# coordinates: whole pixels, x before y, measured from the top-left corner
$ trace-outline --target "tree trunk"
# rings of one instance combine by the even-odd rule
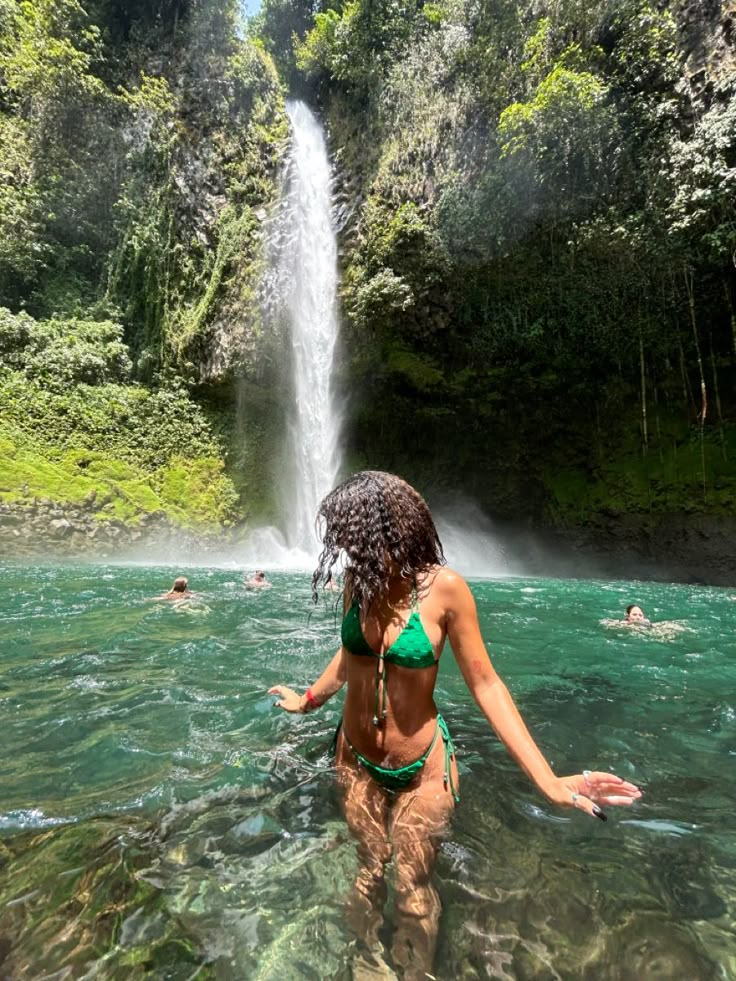
[[[693,334],[700,379],[701,405],[699,417],[703,495],[705,500],[707,493],[704,440],[704,425],[707,413],[707,391],[702,358],[698,334],[694,299],[693,278],[693,272],[689,267],[684,266],[684,275]]]
[[[690,407],[692,406],[695,411],[696,404],[689,377],[687,372],[685,354],[681,336],[678,334],[679,361],[681,377],[683,389],[683,396],[686,407],[686,418],[689,425],[690,417]]]
[[[604,461],[604,456],[603,441],[600,418],[600,406],[597,398],[595,401],[595,419],[596,445],[598,461],[599,465],[602,465]]]
[[[640,365],[641,401],[642,429],[643,451],[643,455],[646,456],[648,452],[648,428],[647,411],[646,388],[646,378],[644,354],[643,334],[641,328],[641,321],[639,321],[639,343]]]
[[[663,446],[660,422],[658,390],[656,380],[653,388],[655,411],[655,422],[657,441],[658,455],[661,464],[664,464],[664,457]]]
[[[714,351],[712,334],[709,330],[709,342],[711,367],[713,378],[713,387],[719,430],[723,458],[726,462],[728,458],[723,421],[722,409],[718,379],[717,368]]]

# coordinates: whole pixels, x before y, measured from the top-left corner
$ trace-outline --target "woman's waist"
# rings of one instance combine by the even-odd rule
[[[343,731],[350,745],[363,755],[377,763],[389,767],[398,767],[414,760],[423,754],[434,738],[437,728],[437,709],[433,702],[421,713],[413,712],[405,719],[390,712],[380,725],[374,725],[372,710],[367,711],[363,705],[351,709],[350,702],[346,700],[343,717]]]

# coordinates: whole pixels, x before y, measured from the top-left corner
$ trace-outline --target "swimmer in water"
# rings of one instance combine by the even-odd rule
[[[188,589],[188,581],[186,577],[181,576],[176,578],[170,591],[155,598],[157,599],[168,600],[178,600],[190,598],[195,594]]]
[[[253,574],[245,583],[246,588],[269,588],[273,585],[266,579],[265,573],[261,570],[257,570]]]
[[[693,633],[692,628],[676,620],[652,622],[645,615],[641,607],[635,604],[630,604],[626,609],[625,618],[620,620],[607,618],[600,620],[600,624],[608,628],[618,629],[623,628],[637,628],[634,632],[645,632],[649,638],[661,641],[669,641],[674,640],[683,633]]]
[[[632,626],[648,628],[652,626],[651,621],[646,618],[641,607],[632,603],[626,609],[626,613],[623,624],[627,626]]]

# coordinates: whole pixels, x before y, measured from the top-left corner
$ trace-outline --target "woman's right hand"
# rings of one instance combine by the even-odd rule
[[[302,696],[292,689],[282,685],[278,685],[270,688],[267,693],[279,696],[279,700],[274,703],[275,707],[279,707],[285,711],[293,713],[301,713],[302,709],[301,705],[302,701]]]

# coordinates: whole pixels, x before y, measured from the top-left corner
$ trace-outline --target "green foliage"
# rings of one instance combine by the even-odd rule
[[[412,35],[413,24],[419,23],[425,27],[432,21],[431,12],[429,18],[419,15],[416,0],[347,0],[338,11],[331,8],[315,14],[313,27],[303,41],[296,41],[296,63],[298,68],[310,75],[323,74],[354,89],[361,96],[368,94],[380,76],[405,49]]]
[[[191,345],[194,339],[199,339],[206,325],[222,283],[223,276],[231,262],[247,249],[252,254],[255,247],[254,237],[256,232],[257,224],[251,211],[246,206],[239,215],[234,208],[230,207],[223,210],[218,221],[218,248],[213,263],[209,281],[204,292],[191,310],[184,312],[176,341],[181,351]]]
[[[19,285],[26,294],[35,285],[31,308],[45,314],[56,312],[44,290],[57,269],[89,279],[99,274],[100,258],[110,245],[110,194],[119,147],[115,126],[120,102],[96,74],[95,67],[102,54],[100,33],[77,0],[23,0],[4,23],[0,36],[0,84],[3,93],[2,132],[8,139],[0,142],[0,226],[17,231],[9,248],[0,254],[0,301],[17,305]]]
[[[36,123],[38,139],[46,141],[59,135],[66,113],[73,109],[74,99],[93,99],[105,92],[102,83],[90,71],[94,57],[100,56],[100,34],[96,26],[88,24],[84,8],[75,0],[24,0],[16,7],[16,14],[3,36],[0,48],[0,69],[6,94],[10,102],[21,106]],[[67,96],[69,103],[63,104],[61,96]]]
[[[0,307],[0,356],[5,367],[25,372],[28,378],[42,382],[47,386],[63,389],[71,384],[82,382],[91,385],[124,380],[129,374],[131,366],[127,348],[122,341],[122,326],[111,322],[55,321],[37,322],[24,313],[13,315],[7,310]]]
[[[727,263],[736,251],[736,100],[732,99],[724,105],[716,103],[703,115],[690,139],[674,139],[670,146],[670,158],[661,179],[668,190],[667,215],[671,234],[696,254],[703,252],[714,263]]]
[[[314,0],[263,0],[258,13],[249,21],[249,33],[272,57],[287,90],[291,90],[291,83],[296,80],[295,47],[312,25],[316,6]]]
[[[318,82],[330,119],[330,133],[361,206],[346,238],[342,291],[350,334],[350,380],[356,384],[354,454],[443,485],[442,465],[450,464],[490,507],[551,509],[559,520],[573,520],[557,489],[572,474],[568,502],[584,501],[575,520],[591,520],[596,510],[725,509],[733,495],[733,359],[736,348],[735,224],[733,77],[707,45],[700,51],[704,72],[686,77],[684,37],[699,27],[692,8],[640,0],[554,0],[546,5],[452,0],[408,16],[394,43],[383,44],[381,25],[390,5],[374,4],[370,26],[362,2],[322,7],[298,51],[301,67]],[[450,456],[431,466],[435,446],[451,444]],[[587,481],[598,488],[590,497],[574,481]],[[448,420],[460,417],[467,423],[459,434]],[[700,426],[703,385],[709,411]],[[509,493],[515,479],[524,499]]]
[[[431,25],[437,25],[443,22],[447,17],[447,11],[443,5],[438,3],[426,2],[421,8],[422,15]]]
[[[523,52],[525,60],[521,63],[521,70],[529,77],[538,83],[547,73],[551,66],[552,29],[550,17],[541,17],[538,23],[537,30],[525,42]]]
[[[567,203],[577,204],[577,195],[599,194],[604,190],[619,139],[615,114],[610,105],[608,87],[591,73],[573,71],[558,64],[539,85],[533,99],[527,103],[515,103],[505,109],[499,118],[498,133],[502,157],[512,158],[513,169],[524,168],[530,186],[547,187],[555,198],[561,198],[558,210],[567,210]],[[549,208],[551,200],[544,195],[542,206]]]
[[[157,125],[165,127],[172,122],[176,108],[176,101],[167,80],[161,77],[149,76],[145,72],[141,72],[139,84],[135,88],[121,90],[120,95],[122,101],[131,111],[139,123]]]
[[[736,504],[736,479],[719,439],[708,438],[702,454],[697,429],[689,433],[681,432],[682,442],[666,452],[644,456],[620,454],[589,471],[579,470],[559,470],[547,473],[544,478],[550,493],[549,509],[557,524],[571,526],[594,522],[597,515],[604,514],[610,517],[630,513],[675,514],[707,511],[731,515]],[[736,452],[736,428],[730,427],[728,434],[730,455]],[[709,488],[704,498],[702,487],[702,466],[705,459]]]
[[[180,525],[213,526],[234,520],[237,496],[230,479],[224,474],[218,447],[200,410],[181,390],[151,392],[143,388],[110,384],[52,389],[17,372],[7,372],[0,376],[0,468],[2,475],[0,498],[7,500],[46,498],[61,502],[80,503],[94,494],[97,517],[130,520],[145,512],[163,512]]]
[[[387,370],[403,377],[414,388],[420,392],[430,392],[443,382],[442,372],[432,363],[431,359],[419,355],[404,347],[394,347],[389,350],[385,360]]]
[[[216,526],[234,519],[236,496],[231,480],[224,475],[220,447],[205,416],[180,386],[153,390],[124,383],[131,367],[120,324],[59,319],[39,323],[25,313],[14,315],[0,307],[0,499],[23,502],[35,497],[76,504],[93,499],[97,518],[135,521],[141,513],[162,512],[181,525]]]
[[[321,71],[329,71],[337,80],[346,77],[341,63],[346,59],[340,51],[342,39],[349,29],[350,20],[358,6],[354,2],[347,11],[343,11],[342,17],[335,9],[329,9],[322,13],[316,13],[314,20],[314,26],[303,42],[298,43],[295,51],[296,67],[309,74]]]
[[[201,115],[200,128],[209,134],[210,145],[216,147],[220,161],[206,150],[202,157],[192,134],[178,122],[179,102],[169,87],[159,79],[155,85],[144,75],[140,88],[125,95],[133,114],[133,130],[140,135],[128,153],[128,172],[115,206],[119,243],[110,261],[109,295],[122,307],[125,322],[136,325],[133,343],[138,376],[149,380],[161,366],[173,366],[183,374],[196,374],[196,363],[203,358],[208,332],[234,270],[250,281],[260,259],[260,238],[253,209],[269,201],[274,192],[276,149],[286,133],[278,80],[270,57],[257,44],[230,39],[227,55],[207,47],[203,56],[217,62],[211,70],[221,75],[220,84],[206,89],[202,84],[186,93],[190,115]],[[240,318],[258,320],[255,305],[238,311]]]
[[[369,278],[365,272],[354,268],[345,282],[346,308],[353,323],[359,328],[384,329],[391,324],[394,315],[406,312],[415,302],[410,286],[390,269],[382,269]]]
[[[393,215],[387,217],[379,212],[367,215],[369,222],[366,238],[365,251],[371,262],[377,265],[396,264],[408,269],[418,264],[422,264],[427,251],[436,252],[436,246],[433,240],[433,234],[419,208],[413,203],[409,202],[401,205]],[[432,257],[437,262],[438,257],[435,253]]]
[[[366,216],[368,223],[359,259],[347,270],[343,287],[347,314],[355,328],[381,334],[411,330],[410,322],[405,315],[429,296],[433,290],[442,287],[445,270],[440,243],[419,209],[413,204],[402,205],[387,221],[384,210],[374,206]]]
[[[218,452],[203,414],[182,389],[152,391],[138,386],[110,384],[92,386],[80,384],[71,388],[50,387],[19,372],[6,372],[0,378],[0,411],[4,420],[12,423],[30,441],[39,439],[39,446],[60,451],[83,448],[97,450],[104,447],[115,457],[151,470],[164,466],[172,455],[210,456]]]
[[[237,496],[230,480],[224,475],[222,461],[215,458],[202,458],[194,460],[183,457],[174,457],[156,479],[160,496],[169,509],[181,511],[187,522],[198,525],[227,523],[235,511]]]
[[[372,35],[370,29],[366,30],[366,13],[369,7],[363,0],[351,0],[343,6],[340,16],[331,10],[315,16],[315,28],[307,37],[303,46],[297,49],[297,65],[304,70],[314,72],[322,71],[339,81],[347,83],[362,91],[373,81],[372,77],[379,67],[380,51],[385,41]],[[371,5],[377,11],[378,5]],[[390,43],[390,34],[386,41]]]
[[[26,284],[33,282],[41,270],[48,248],[42,237],[43,219],[43,199],[33,173],[29,126],[21,120],[0,113],[0,297],[13,297]]]
[[[107,0],[1,0],[0,5],[0,306],[0,411],[12,445],[34,456],[16,463],[14,494],[25,484],[62,501],[66,479],[75,495],[106,482],[117,487],[108,512],[128,520],[139,510],[164,510],[182,523],[232,519],[234,486],[220,470],[224,444],[178,379],[201,377],[212,360],[208,347],[214,335],[237,323],[244,338],[232,357],[252,371],[260,322],[256,287],[261,263],[259,223],[274,195],[278,155],[286,134],[281,83],[270,54],[258,39],[243,39],[237,0],[216,4],[188,0],[112,3]],[[183,459],[191,473],[191,487],[182,476]],[[132,376],[155,387],[131,385]],[[233,371],[233,364],[222,363],[217,371]],[[74,454],[90,457],[77,465]],[[185,503],[173,500],[183,490]]]
[[[680,70],[680,57],[677,47],[677,24],[671,10],[653,4],[648,0],[625,0],[614,13],[611,26],[616,33],[616,44],[612,54],[612,68],[620,84],[625,85],[638,101],[643,97],[650,103],[650,112],[670,87],[678,81]]]
[[[44,498],[66,503],[81,503],[92,490],[98,490],[95,482],[78,477],[67,469],[30,450],[15,450],[11,453],[4,452],[3,447],[12,443],[6,436],[0,449],[0,459],[2,466],[0,470],[0,499],[10,502]]]
[[[224,475],[222,461],[210,458],[190,459],[175,457],[164,467],[151,472],[98,451],[70,451],[57,458],[31,448],[19,449],[8,436],[0,436],[0,500],[28,504],[34,499],[51,500],[59,503],[94,507],[94,516],[98,521],[115,520],[136,524],[142,514],[163,514],[175,523],[187,527],[216,529],[233,522],[237,500],[231,481]]]
[[[222,298],[226,267],[235,257],[229,237],[233,207],[251,227],[248,209],[268,202],[273,194],[277,147],[284,134],[280,84],[271,58],[260,45],[239,38],[238,5],[234,0],[215,5],[176,0],[158,5],[158,24],[143,4],[133,4],[122,11],[101,0],[83,5],[76,0],[27,0],[7,8],[0,29],[0,299],[13,310],[23,305],[35,316],[92,319],[86,312],[103,300],[121,315],[141,376],[150,379],[159,368],[178,364],[179,371],[190,372],[181,338],[204,332]],[[251,233],[237,263],[257,261],[258,242]],[[165,48],[154,58],[140,29],[158,37]],[[131,65],[126,78],[119,66]],[[109,49],[110,39],[121,47]]]

